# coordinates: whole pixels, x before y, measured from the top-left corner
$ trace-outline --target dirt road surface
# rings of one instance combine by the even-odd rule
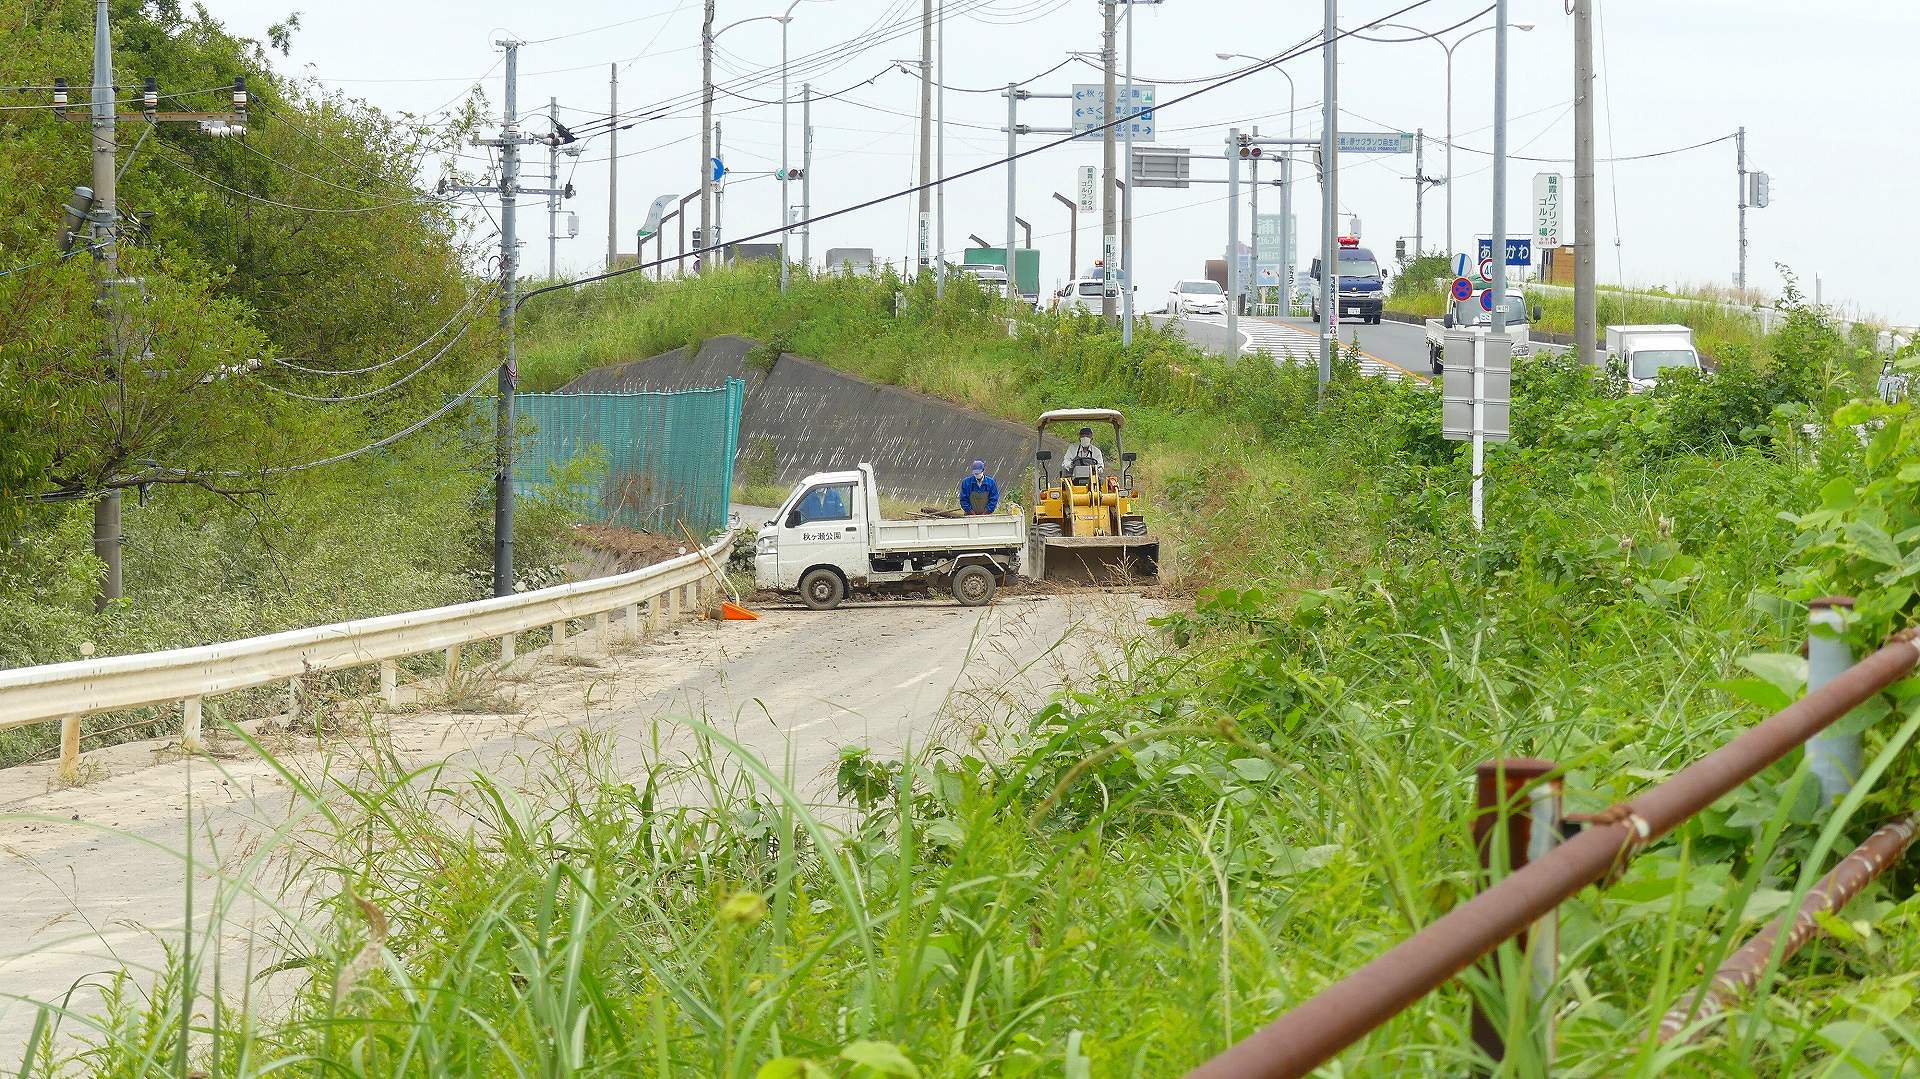
[[[500,680],[465,698],[462,708],[371,717],[356,703],[360,719],[316,742],[311,730],[262,738],[286,768],[335,795],[365,779],[352,760],[374,736],[405,765],[447,761],[453,773],[483,771],[515,784],[569,731],[606,734],[622,768],[692,739],[683,717],[699,715],[780,769],[783,763],[810,802],[831,803],[839,746],[857,744],[886,755],[942,738],[957,744],[981,723],[1013,723],[1063,685],[1084,684],[1120,654],[1121,642],[1141,637],[1160,604],[1136,595],[1079,593],[1067,595],[1005,595],[992,607],[968,610],[945,600],[856,604],[824,614],[793,607],[764,610],[761,622],[684,623],[647,642],[601,650],[586,638],[571,662],[541,662],[523,677]],[[13,1065],[34,1024],[35,1002],[69,1000],[76,1013],[96,1013],[114,971],[130,972],[129,994],[140,1000],[171,948],[189,939],[202,955],[217,947],[228,992],[276,958],[247,926],[287,922],[273,916],[275,829],[294,830],[318,820],[313,807],[274,766],[234,739],[213,759],[187,760],[153,742],[88,755],[97,773],[85,787],[53,790],[49,768],[0,770],[0,873],[9,884],[0,915],[0,1064]],[[186,935],[188,822],[192,820],[194,935]],[[227,908],[217,933],[206,935],[216,902]],[[256,898],[219,881],[258,882]],[[270,984],[255,982],[255,999],[274,997]]]

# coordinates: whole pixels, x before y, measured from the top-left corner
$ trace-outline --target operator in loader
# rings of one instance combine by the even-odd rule
[[[988,474],[983,460],[975,460],[967,477],[962,480],[959,486],[959,495],[962,511],[968,515],[991,515],[997,507],[1000,495],[996,481]]]
[[[1079,432],[1079,442],[1069,449],[1063,465],[1072,482],[1091,485],[1098,474],[1104,471],[1104,458],[1102,452],[1094,443],[1092,427],[1082,427]]]

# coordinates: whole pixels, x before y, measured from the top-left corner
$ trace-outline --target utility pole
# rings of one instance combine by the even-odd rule
[[[618,70],[617,65],[609,64],[609,92],[610,96],[609,115],[610,123],[608,153],[609,157],[607,246],[606,269],[613,270],[617,256],[617,199],[618,185],[617,181],[618,159],[617,143],[619,124],[617,97],[617,86]]]
[[[94,199],[90,237],[98,272],[98,295],[109,324],[110,362],[114,379],[125,379],[123,333],[125,326],[114,295],[119,269],[115,232],[117,221],[116,188],[117,129],[108,0],[97,0],[90,117],[92,141],[91,170]],[[93,550],[106,569],[95,603],[96,610],[103,610],[124,595],[121,561],[121,496],[117,489],[108,489],[94,505]]]
[[[936,147],[935,170],[940,178],[945,178],[944,153],[944,118],[946,94],[944,67],[944,0],[936,0],[938,31],[935,76],[939,84],[937,88]],[[936,299],[943,298],[945,272],[944,241],[945,232],[944,187],[944,182],[934,191],[936,220],[935,229],[935,279]],[[1014,280],[1013,272],[1008,270],[1008,279],[1011,287]]]
[[[1747,286],[1747,253],[1748,249],[1746,220],[1748,204],[1748,186],[1745,147],[1745,127],[1741,126],[1736,135],[1738,190],[1738,260],[1736,280],[1737,287],[1744,296]]]
[[[1123,157],[1128,175],[1127,182],[1122,186],[1121,205],[1122,232],[1121,239],[1122,279],[1121,283],[1122,331],[1123,347],[1132,344],[1134,313],[1133,304],[1134,292],[1132,220],[1132,166],[1134,117],[1132,76],[1134,25],[1137,5],[1142,0],[1127,0],[1126,70],[1122,109],[1113,115],[1125,116]]]
[[[924,237],[929,230],[931,210],[932,154],[933,89],[933,53],[932,40],[934,19],[933,0],[922,0],[921,84],[919,166],[921,189],[918,194],[918,236]],[[929,270],[931,262],[929,246],[922,240],[917,250],[920,271]],[[1009,280],[1013,279],[1010,267]]]
[[[558,193],[548,195],[548,240],[549,252],[548,279],[557,279],[557,229],[560,200]],[[549,161],[548,184],[550,189],[558,189],[557,161],[560,141],[556,138],[549,143]],[[550,97],[549,108],[550,125],[557,133],[558,127],[557,98]]]
[[[1008,82],[1005,93],[1007,100],[1006,194],[1005,225],[1005,255],[1003,264],[1010,286],[1016,282],[1017,257],[1015,253],[1016,203],[1017,107],[1022,92],[1016,82]]]
[[[1103,20],[1102,43],[1102,59],[1107,123],[1103,129],[1103,276],[1105,280],[1101,308],[1103,319],[1110,324],[1116,315],[1114,257],[1117,245],[1116,226],[1116,138],[1112,121],[1122,114],[1116,99],[1116,0],[1101,0]]]
[[[713,161],[716,155],[714,139],[712,65],[713,31],[716,0],[705,0],[702,33],[702,110],[701,114],[702,156],[700,163],[700,227],[696,246],[703,249],[712,245]],[[697,268],[704,271],[709,261],[703,256],[697,256]]]
[[[1508,56],[1508,0],[1496,0],[1492,189],[1491,253],[1493,266],[1493,302],[1489,333],[1477,344],[1473,383],[1472,479],[1471,506],[1475,530],[1484,527],[1485,351],[1498,341],[1505,351],[1506,365],[1511,363],[1511,344],[1505,339],[1507,266],[1506,247],[1507,168]]]
[[[712,231],[709,237],[703,240],[703,246],[710,247],[722,265],[726,264],[723,243],[723,207],[724,185],[716,185],[713,196],[713,214]],[[716,120],[712,129],[712,143],[715,156],[720,157],[723,152],[721,146],[722,125]],[[703,256],[702,263],[703,268],[707,265],[707,261]]]
[[[1416,225],[1414,258],[1418,258],[1424,251],[1424,197],[1429,187],[1441,185],[1447,182],[1446,178],[1429,176],[1424,173],[1424,129],[1417,129],[1416,136],[1415,164],[1416,168],[1413,179],[1416,190]]]
[[[1596,363],[1597,319],[1597,257],[1596,184],[1594,130],[1594,87],[1592,19],[1592,0],[1574,0],[1575,86],[1575,234],[1574,337],[1579,362],[1584,366]]]
[[[803,133],[801,199],[801,221],[809,221],[811,217],[811,204],[810,193],[812,174],[813,131],[810,121],[810,83],[803,83],[803,100],[802,121]],[[810,269],[810,244],[811,224],[806,224],[801,227],[801,262]]]
[[[1322,321],[1319,357],[1318,385],[1322,398],[1331,379],[1333,351],[1335,347],[1338,321],[1339,287],[1337,240],[1337,45],[1336,0],[1325,0],[1323,36],[1323,126],[1321,142],[1323,210],[1322,214],[1323,252],[1319,286]]]
[[[566,195],[565,187],[530,188],[519,186],[521,146],[561,140],[558,131],[546,136],[526,136],[520,131],[517,98],[518,50],[523,43],[513,38],[500,38],[493,43],[505,50],[502,124],[498,138],[477,139],[475,144],[499,147],[502,155],[498,186],[441,185],[440,192],[496,194],[500,197],[500,242],[501,289],[499,318],[505,354],[497,375],[496,415],[494,595],[512,595],[514,583],[513,556],[514,499],[512,483],[512,454],[515,420],[517,283],[519,264],[516,214],[518,198],[523,195]]]
[[[788,31],[791,19],[791,7],[789,13],[779,19],[781,30],[780,158],[779,167],[779,255],[780,259],[779,290],[783,294],[788,290],[790,279],[792,206],[790,194],[788,117],[789,113],[788,58]]]

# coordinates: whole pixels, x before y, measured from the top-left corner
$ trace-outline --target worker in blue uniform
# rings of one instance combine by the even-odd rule
[[[968,475],[959,484],[959,497],[962,510],[969,515],[982,515],[994,513],[999,500],[999,491],[996,481],[987,473],[984,461],[974,460]]]

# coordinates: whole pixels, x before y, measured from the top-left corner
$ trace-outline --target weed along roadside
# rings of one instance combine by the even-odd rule
[[[1314,371],[1212,358],[1145,326],[1127,348],[1092,318],[1021,315],[1011,338],[996,303],[967,286],[796,274],[783,294],[771,271],[747,266],[673,283],[626,279],[559,297],[522,327],[526,379],[548,390],[591,368],[733,334],[1014,420],[1093,401],[1125,411],[1154,534],[1168,537],[1167,602],[1143,611],[1116,597],[1005,597],[973,614],[948,603],[855,605],[825,616],[785,610],[739,631],[788,642],[679,655],[739,711],[704,713],[679,686],[647,682],[664,722],[611,737],[516,742],[523,760],[416,784],[373,754],[363,782],[315,788],[296,863],[326,882],[307,936],[253,968],[284,964],[271,1005],[222,983],[134,975],[150,994],[84,999],[74,1012],[115,1018],[70,1072],[108,1072],[180,1042],[211,1075],[297,1054],[350,1074],[592,1072],[614,1075],[1168,1075],[1193,1070],[1419,934],[1571,857],[1602,870],[1607,888],[1564,888],[1549,968],[1507,953],[1395,1000],[1369,1032],[1328,1049],[1344,1075],[1458,1074],[1499,1067],[1469,1032],[1475,1003],[1506,1046],[1539,1045],[1556,1070],[1609,1077],[1743,1066],[1755,1074],[1896,1073],[1919,1034],[1909,980],[1920,959],[1914,866],[1897,860],[1745,990],[1698,1010],[1685,1039],[1657,1039],[1663,1017],[1700,999],[1719,967],[1887,820],[1914,809],[1910,741],[1920,723],[1910,678],[1807,690],[1807,602],[1851,595],[1837,633],[1863,659],[1917,617],[1910,567],[1920,563],[1920,421],[1907,405],[1870,402],[1845,346],[1816,308],[1796,308],[1749,361],[1709,378],[1677,376],[1640,395],[1549,356],[1515,365],[1511,443],[1493,448],[1485,532],[1466,526],[1466,463],[1441,436],[1433,391],[1339,367],[1320,404]],[[1672,812],[1640,803],[1800,700],[1845,693],[1862,765],[1836,800],[1788,745]],[[1518,757],[1552,762],[1565,816],[1583,831],[1515,873],[1484,872],[1466,803],[1476,765]],[[880,722],[901,697],[940,701],[938,722]],[[611,677],[568,715],[621,708]]]

